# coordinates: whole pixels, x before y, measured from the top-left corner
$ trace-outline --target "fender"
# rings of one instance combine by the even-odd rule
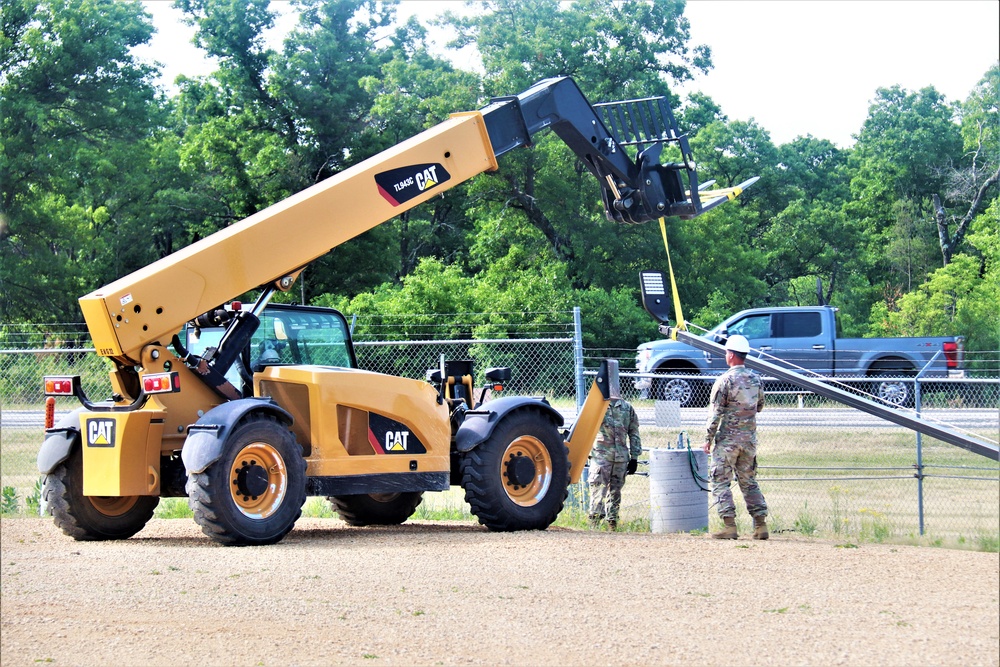
[[[188,474],[200,473],[222,456],[224,443],[228,434],[247,414],[257,411],[268,413],[276,417],[283,423],[289,426],[294,422],[291,415],[269,398],[245,398],[224,403],[208,411],[193,424],[188,427],[188,435],[182,448],[181,457]]]
[[[543,398],[536,398],[509,396],[487,402],[483,407],[465,412],[465,420],[459,427],[455,437],[457,451],[464,453],[470,451],[490,436],[498,423],[509,413],[525,407],[537,408],[552,417],[557,427],[561,427],[564,422],[563,416],[556,410]]]
[[[46,475],[50,474],[64,461],[69,457],[74,447],[80,444],[80,414],[85,409],[81,407],[64,416],[53,428],[46,429],[46,437],[37,456],[37,466],[40,473]]]

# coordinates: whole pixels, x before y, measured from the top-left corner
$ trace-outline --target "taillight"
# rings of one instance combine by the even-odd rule
[[[45,415],[45,429],[49,429],[54,427],[55,419],[55,398],[51,396],[46,398]]]
[[[150,374],[143,376],[142,380],[143,386],[143,392],[146,394],[153,394],[170,393],[180,391],[179,380],[179,373],[175,372],[166,373]]]
[[[952,369],[958,368],[958,344],[955,342],[945,342],[942,347],[946,360],[947,368]]]
[[[44,379],[44,395],[60,397],[71,396],[75,395],[75,385],[79,383],[79,376],[46,376]]]

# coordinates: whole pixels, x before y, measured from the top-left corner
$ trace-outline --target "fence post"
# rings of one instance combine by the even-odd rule
[[[922,463],[922,432],[916,431],[916,455],[917,459],[916,463],[918,488],[918,512],[919,534],[923,536],[924,532],[923,464]],[[922,399],[921,384],[921,376],[931,367],[941,354],[942,350],[938,350],[924,367],[914,378],[914,409],[918,418],[921,414],[921,403]]]
[[[584,400],[585,389],[584,378],[583,345],[582,336],[581,311],[579,306],[574,306],[573,310],[574,326],[574,365],[576,396],[576,410],[578,415],[581,411]]]

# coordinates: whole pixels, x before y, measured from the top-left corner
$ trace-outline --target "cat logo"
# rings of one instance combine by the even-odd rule
[[[107,419],[100,418],[87,420],[87,443],[88,447],[114,447],[116,430],[116,421],[113,419]]]
[[[422,163],[395,168],[375,175],[375,180],[378,191],[385,200],[395,208],[427,191],[433,189],[450,180],[452,176],[441,163]]]
[[[407,442],[410,434],[409,431],[387,431],[385,437],[385,451],[407,451]]]

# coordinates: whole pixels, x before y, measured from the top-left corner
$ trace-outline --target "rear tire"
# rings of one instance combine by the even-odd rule
[[[186,488],[195,520],[201,526],[204,533],[219,543],[237,546],[273,544],[281,540],[294,526],[306,497],[306,463],[291,431],[269,415],[258,414],[250,416],[234,428],[224,444],[222,457],[207,467],[204,472],[190,475]]]
[[[556,426],[548,417],[533,409],[526,409],[507,415],[495,428],[490,437],[470,451],[463,454],[460,460],[461,483],[472,512],[484,526],[495,531],[538,530],[547,528],[560,513],[568,493],[569,471],[568,450]]]
[[[401,493],[333,496],[327,498],[342,520],[352,526],[385,525],[398,525],[403,523],[413,515],[422,500],[423,492],[399,492]]]
[[[914,403],[913,381],[899,379],[903,376],[913,375],[912,369],[900,369],[886,368],[884,369],[870,372],[873,378],[885,377],[884,381],[876,379],[872,384],[870,392],[882,403],[894,407],[912,407]]]
[[[82,452],[78,442],[69,457],[44,479],[42,493],[56,525],[67,535],[78,541],[90,541],[127,539],[140,531],[152,517],[159,500],[156,496],[104,497],[83,495],[83,478]]]
[[[653,378],[651,388],[651,397],[655,400],[661,400],[676,401],[680,403],[680,407],[703,407],[708,404],[710,385],[702,381],[683,377],[667,377],[663,378]],[[659,369],[658,373],[674,375],[687,375],[687,371],[679,369]]]

